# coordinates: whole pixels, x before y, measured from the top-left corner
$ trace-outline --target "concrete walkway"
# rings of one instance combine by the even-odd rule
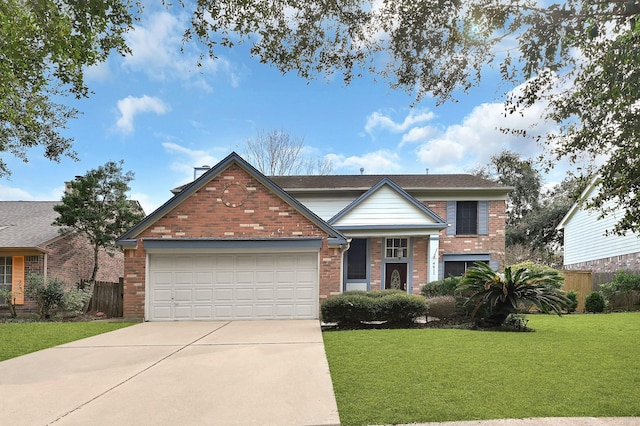
[[[0,424],[23,425],[261,425],[338,425],[339,419],[320,328],[318,321],[298,321],[171,322],[144,323],[5,361],[0,363]]]

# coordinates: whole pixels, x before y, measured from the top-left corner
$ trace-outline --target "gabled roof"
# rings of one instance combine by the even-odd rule
[[[36,248],[42,249],[42,245],[59,236],[59,227],[52,224],[59,214],[52,208],[61,202],[58,201],[0,201],[0,248],[27,248],[31,249]]]
[[[578,210],[582,207],[591,194],[598,186],[600,182],[601,178],[598,174],[591,179],[591,180],[581,194],[577,200],[563,218],[555,229],[562,230],[567,224]]]
[[[320,218],[264,175],[243,159],[237,153],[233,152],[213,167],[192,182],[182,187],[180,191],[173,197],[141,221],[119,238],[120,243],[137,237],[139,234],[202,188],[219,174],[232,165],[235,164],[241,168],[287,203],[293,207],[304,216],[325,232],[338,243],[346,243],[346,237],[326,222]]]
[[[446,221],[425,206],[413,197],[388,177],[384,177],[366,192],[359,197],[328,221],[331,225],[336,225],[339,221],[347,216],[372,197],[384,187],[388,187],[402,200],[411,205],[428,218],[429,225],[422,224],[421,227],[428,227],[434,229],[443,229],[447,227]],[[415,223],[411,225],[419,225]]]

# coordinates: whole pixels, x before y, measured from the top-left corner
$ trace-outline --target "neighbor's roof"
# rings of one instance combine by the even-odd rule
[[[52,225],[58,214],[53,208],[60,201],[0,201],[0,248],[35,248],[59,236],[59,227]]]

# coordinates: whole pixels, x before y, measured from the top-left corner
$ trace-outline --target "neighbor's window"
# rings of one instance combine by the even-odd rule
[[[407,245],[408,239],[406,238],[386,238],[386,247],[385,258],[403,258],[408,256],[408,250],[407,252],[408,243]]]
[[[12,257],[8,256],[4,257],[0,256],[0,289],[5,290],[11,291],[12,287]]]
[[[367,239],[353,239],[350,244],[350,248],[347,252],[347,279],[352,280],[367,279]]]
[[[478,201],[458,201],[456,208],[456,234],[461,235],[473,235],[478,234]]]

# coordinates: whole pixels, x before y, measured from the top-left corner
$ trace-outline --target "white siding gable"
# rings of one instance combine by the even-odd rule
[[[618,220],[622,218],[625,210],[619,209],[598,221],[599,211],[586,210],[582,207],[577,207],[564,225],[564,264],[568,265],[616,256],[640,252],[640,240],[636,234],[630,233],[624,236],[611,235],[605,236],[605,232],[612,229]],[[590,199],[597,190],[598,186],[594,184],[589,195]],[[615,206],[613,202],[608,202],[607,207]]]
[[[437,223],[434,219],[429,217],[421,210],[396,191],[384,184],[376,191],[370,195],[332,225],[340,227],[345,226],[378,226],[383,225],[387,226],[400,225],[425,225]]]
[[[331,198],[327,197],[307,196],[296,196],[295,198],[306,207],[324,220],[327,221],[341,211],[356,199],[356,197],[341,197],[339,198],[335,197]]]

